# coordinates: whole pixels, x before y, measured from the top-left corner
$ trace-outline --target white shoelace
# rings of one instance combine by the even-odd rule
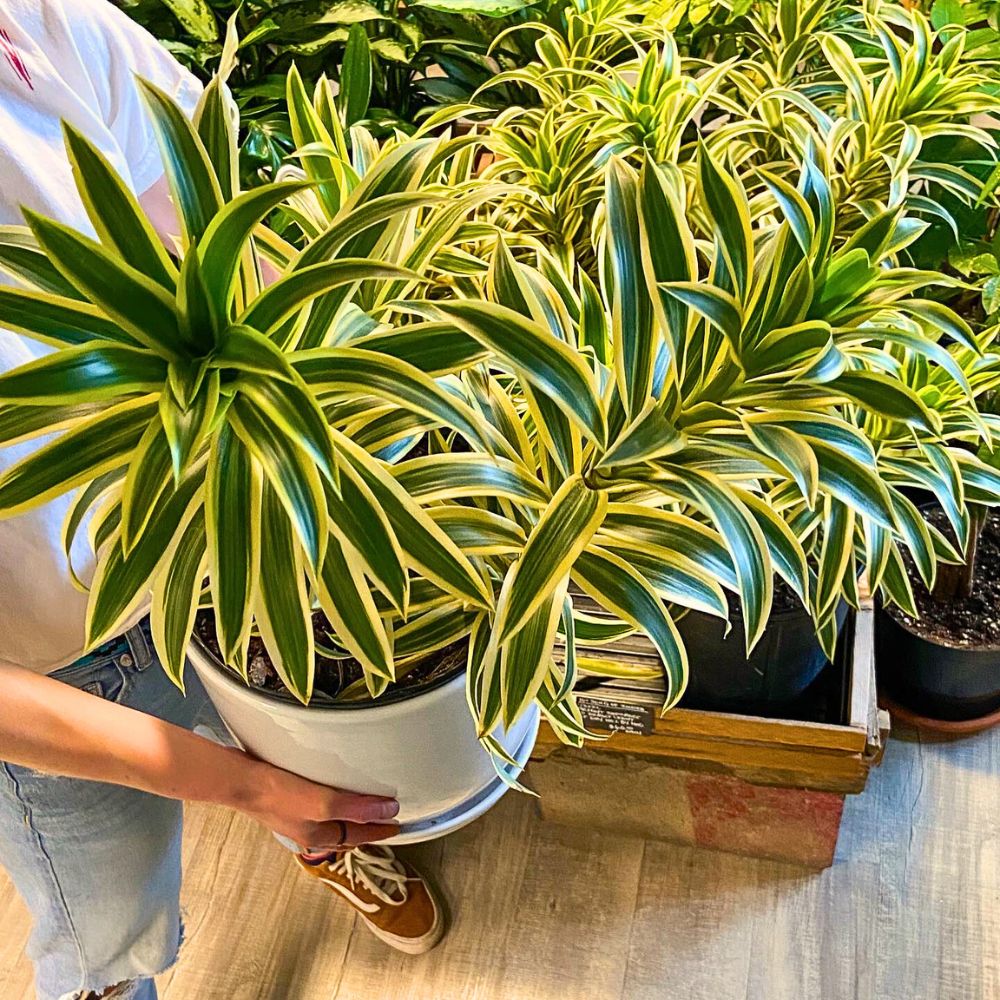
[[[408,898],[407,876],[405,870],[389,847],[369,846],[355,848],[343,854],[335,861],[328,862],[332,871],[347,877],[352,889],[359,883],[376,898],[388,905],[401,906]],[[393,892],[400,894],[394,899]]]

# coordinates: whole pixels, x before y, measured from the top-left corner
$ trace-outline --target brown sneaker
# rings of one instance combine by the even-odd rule
[[[298,856],[296,860],[306,873],[326,884],[355,910],[374,935],[391,947],[409,954],[421,954],[433,948],[443,936],[444,924],[441,907],[434,891],[426,880],[408,864],[398,859],[389,847],[377,845],[365,845],[319,862],[310,862]]]

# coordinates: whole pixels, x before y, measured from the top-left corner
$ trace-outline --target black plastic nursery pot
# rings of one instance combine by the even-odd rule
[[[813,620],[806,609],[796,600],[772,611],[765,633],[748,657],[746,653],[742,618],[737,612],[732,615],[732,627],[727,637],[724,621],[700,612],[690,612],[678,621],[678,627],[687,649],[690,669],[688,686],[681,704],[686,708],[751,714],[793,702],[815,682],[829,662],[818,641]],[[838,628],[842,625],[847,612],[847,604],[842,604],[837,613]]]
[[[895,708],[904,710],[900,713],[919,726],[944,732],[972,732],[1000,722],[1000,649],[987,649],[945,645],[914,633],[885,609],[879,607],[876,620],[876,661],[880,691]]]
[[[880,698],[897,716],[926,730],[955,735],[975,732],[1000,723],[1000,644],[997,627],[1000,616],[1000,518],[992,513],[981,533],[971,595],[938,602],[929,594],[910,563],[906,564],[920,616],[912,619],[898,609],[878,606],[876,617],[876,666]],[[941,529],[947,528],[937,504],[923,503],[922,514]]]

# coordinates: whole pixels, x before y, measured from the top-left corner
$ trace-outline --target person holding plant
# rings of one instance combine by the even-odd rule
[[[157,995],[152,977],[174,962],[181,938],[179,909],[181,800],[219,803],[241,810],[295,845],[309,845],[298,863],[349,902],[381,939],[405,952],[425,952],[443,932],[440,908],[428,883],[385,848],[364,847],[396,833],[397,802],[321,786],[192,732],[195,722],[213,712],[195,676],[189,679],[185,697],[158,668],[145,621],[135,622],[123,635],[83,655],[87,598],[77,587],[61,543],[61,527],[70,502],[62,498],[0,523],[0,860],[30,908],[35,922],[29,947],[41,1000],[110,996],[149,1000]],[[63,146],[63,121],[88,137],[130,183],[169,247],[176,222],[157,147],[134,80],[147,78],[191,110],[201,87],[155,40],[104,0],[0,0],[0,224],[20,224],[22,207],[50,215],[74,227],[90,229]],[[47,350],[36,342],[0,329],[0,370],[10,370]],[[89,552],[83,544],[71,550],[76,569],[87,566]],[[6,448],[4,463],[14,462],[35,444]]]

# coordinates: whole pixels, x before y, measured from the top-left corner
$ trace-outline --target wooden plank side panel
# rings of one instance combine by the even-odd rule
[[[872,601],[870,597],[863,600],[861,609],[855,616],[851,690],[849,710],[849,724],[853,727],[866,729],[869,740],[879,735],[877,701],[875,689],[875,619]]]
[[[627,734],[617,734],[614,742],[587,747],[602,755],[625,755],[658,763],[662,766],[705,773],[725,773],[758,784],[851,794],[864,790],[871,764],[863,755],[831,751],[728,742],[685,740],[655,743],[653,738]],[[579,752],[560,743],[551,731],[540,730],[533,761],[543,762],[554,756],[571,757]]]
[[[654,732],[659,735],[698,735],[725,741],[758,741],[795,747],[814,748],[859,752],[864,749],[867,731],[867,719],[864,725],[841,725],[766,718],[755,716],[700,711],[678,708],[657,719]]]

